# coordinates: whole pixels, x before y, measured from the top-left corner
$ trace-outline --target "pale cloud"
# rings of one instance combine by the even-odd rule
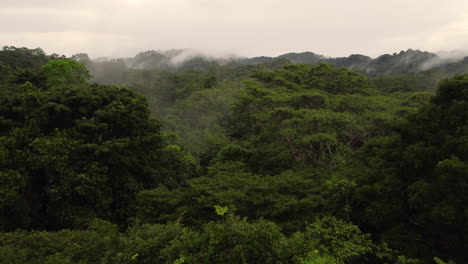
[[[373,56],[411,48],[433,51],[460,49],[468,44],[468,2],[463,0],[448,0],[444,2],[428,0],[326,0],[188,0],[0,0],[0,45],[42,47],[48,52],[55,52],[69,55],[80,52],[86,52],[93,56],[130,56],[139,51],[153,49],[189,48],[209,53],[231,52],[246,56],[271,55],[294,51],[311,51],[330,56],[344,56],[354,53],[361,53]]]
[[[382,46],[393,48],[404,46],[409,46],[418,43],[418,48],[426,50],[437,51],[449,51],[456,50],[463,51],[468,49],[468,15],[458,19],[454,22],[432,28],[427,28],[418,32],[411,34],[400,35],[395,37],[382,39],[379,43]]]

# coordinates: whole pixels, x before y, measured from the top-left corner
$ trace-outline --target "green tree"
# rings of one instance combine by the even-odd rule
[[[21,85],[11,85],[1,91],[0,124],[2,128],[0,136],[0,163],[2,167],[0,180],[3,184],[0,193],[0,228],[9,230],[19,228],[50,229],[77,227],[85,225],[89,219],[96,217],[110,220],[124,227],[133,212],[133,203],[136,193],[147,188],[154,188],[160,184],[175,186],[196,174],[197,169],[192,160],[179,149],[166,146],[159,131],[160,127],[158,122],[151,119],[145,100],[126,89],[116,87],[68,83],[64,86],[37,87],[27,82]],[[68,68],[64,70],[57,69],[63,64],[54,62],[49,65],[57,68],[55,72],[66,72]],[[69,79],[60,79],[66,83]],[[69,66],[69,61],[63,61]]]
[[[84,65],[74,60],[68,59],[55,59],[50,61],[42,67],[43,74],[47,77],[47,83],[49,86],[72,85],[85,83],[91,77],[88,71]]]
[[[233,136],[241,139],[252,149],[251,167],[254,171],[262,173],[277,173],[286,169],[309,167],[327,167],[334,166],[341,155],[350,149],[357,149],[371,138],[388,134],[389,128],[406,113],[411,111],[424,102],[425,94],[397,94],[390,96],[385,96],[373,88],[368,78],[343,68],[334,68],[326,64],[316,66],[298,65],[289,65],[275,71],[259,70],[252,75],[257,80],[246,82],[245,91],[240,94],[234,106]]]
[[[468,110],[468,76],[463,75],[448,79],[440,81],[436,95],[432,98],[430,104],[409,115],[396,129],[397,135],[390,138],[382,138],[369,143],[363,149],[359,158],[363,163],[359,175],[357,194],[359,203],[356,208],[356,215],[359,220],[365,222],[370,231],[382,230],[381,235],[393,246],[429,260],[435,255],[462,261],[466,259],[463,249],[467,247],[468,217],[465,208],[468,201],[464,191],[468,186],[468,137]],[[424,240],[424,243],[417,244],[412,247],[408,247],[407,241]]]

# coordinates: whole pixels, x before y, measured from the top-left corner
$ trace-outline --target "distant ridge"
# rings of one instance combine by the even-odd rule
[[[190,50],[177,49],[162,51],[148,51],[142,52],[133,57],[117,59],[101,58],[91,61],[95,63],[109,63],[116,62],[125,63],[126,67],[134,69],[161,70],[203,70],[217,65],[240,66],[252,65],[266,63],[271,63],[277,60],[287,60],[292,63],[306,64],[329,63],[337,67],[346,67],[353,70],[359,71],[366,75],[371,77],[378,76],[387,76],[416,75],[423,72],[436,69],[446,75],[451,75],[468,72],[468,58],[458,54],[458,56],[440,56],[434,53],[411,49],[397,53],[381,55],[375,58],[359,54],[354,54],[347,57],[339,57],[333,58],[311,52],[288,53],[275,57],[262,56],[249,58],[232,56],[228,57],[217,57]]]

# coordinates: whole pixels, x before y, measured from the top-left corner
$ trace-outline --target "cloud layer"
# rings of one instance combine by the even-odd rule
[[[88,52],[92,57],[103,56],[130,56],[139,51],[154,49],[189,48],[215,54],[234,53],[245,56],[272,55],[293,51],[312,51],[330,56],[344,56],[354,53],[361,53],[373,56],[411,48],[433,51],[461,49],[468,46],[468,2],[464,0],[448,0],[444,2],[432,0],[395,0],[391,1],[375,0],[334,0],[328,1],[314,0],[142,0],[2,0],[0,7],[0,45],[43,47],[46,51],[69,55],[80,52]]]

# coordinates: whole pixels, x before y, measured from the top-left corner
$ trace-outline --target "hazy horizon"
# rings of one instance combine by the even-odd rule
[[[277,56],[283,53],[308,51],[330,57],[341,57],[353,54],[362,54],[372,57],[412,49],[433,52],[463,50],[468,46],[468,1],[451,0],[442,4],[438,2],[417,0],[411,2],[400,0],[390,2],[366,0],[348,1],[313,1],[299,0],[285,1],[273,0],[239,1],[217,0],[177,0],[165,1],[133,0],[71,1],[47,0],[3,0],[0,6],[0,45],[25,46],[31,48],[40,47],[48,53],[57,53],[69,56],[78,53],[88,53],[92,58],[103,57],[129,57],[146,50],[190,49],[215,56],[230,54],[246,57],[267,56]]]

